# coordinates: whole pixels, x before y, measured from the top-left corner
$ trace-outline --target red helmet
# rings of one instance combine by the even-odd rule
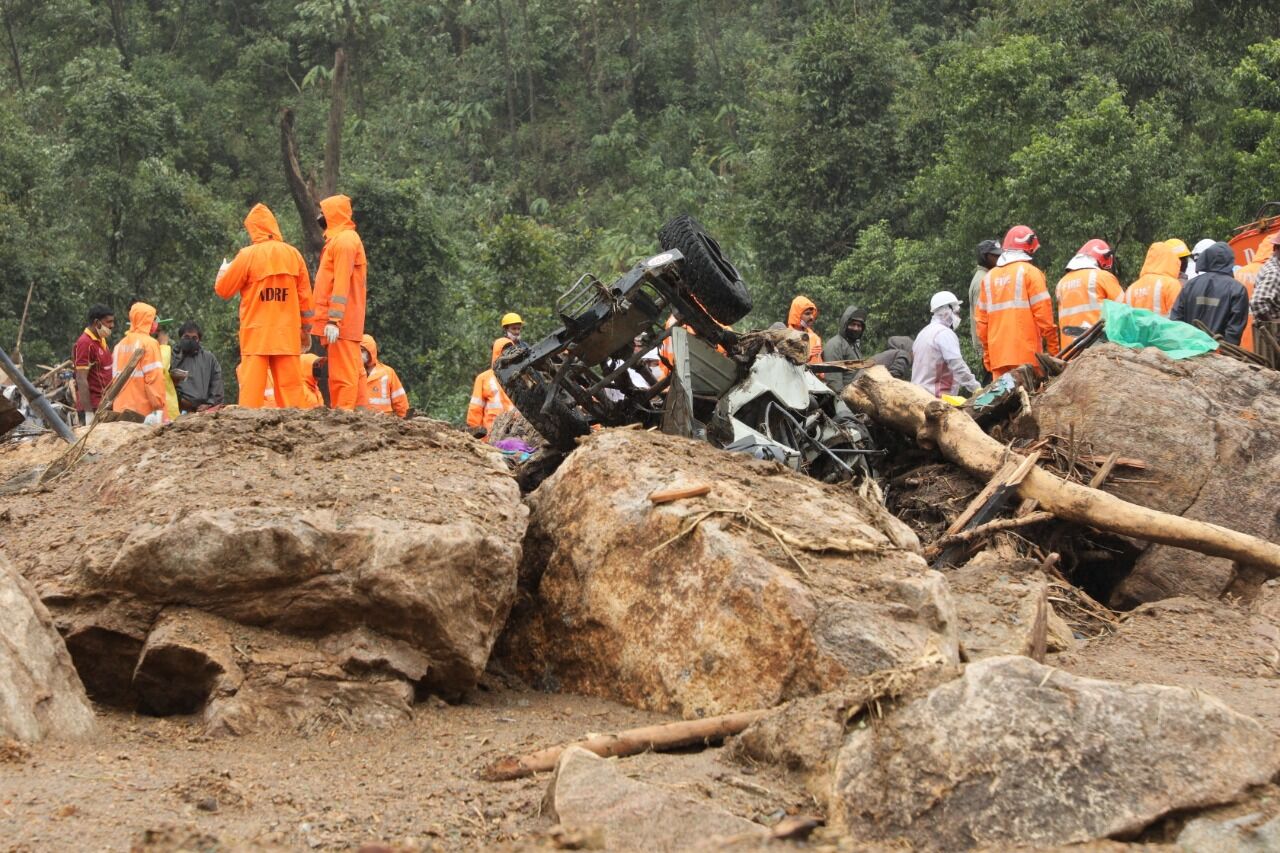
[[[1016,225],[1007,232],[1004,238],[1002,246],[1003,250],[1022,250],[1032,255],[1041,245],[1035,233],[1030,227],[1022,225]]]
[[[1104,241],[1100,239],[1092,239],[1084,244],[1077,254],[1092,258],[1097,262],[1099,267],[1105,270],[1111,269],[1114,263],[1114,250]]]

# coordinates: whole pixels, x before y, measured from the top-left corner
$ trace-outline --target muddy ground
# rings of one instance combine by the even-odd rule
[[[671,719],[599,699],[535,692],[493,673],[462,704],[448,705],[434,698],[415,706],[413,722],[391,730],[355,733],[337,729],[315,733],[208,739],[195,718],[153,718],[101,708],[101,733],[89,743],[46,743],[0,750],[0,850],[233,850],[237,849],[348,850],[375,843],[401,844],[403,849],[547,849],[580,840],[559,838],[540,809],[548,777],[500,783],[482,782],[475,773],[494,758],[599,733]],[[1268,621],[1248,607],[1178,599],[1122,615],[1115,633],[1084,641],[1076,651],[1050,657],[1049,663],[1073,673],[1122,681],[1151,681],[1204,689],[1280,734],[1280,647]],[[745,817],[769,824],[787,813],[814,813],[817,807],[795,779],[729,762],[719,748],[703,751],[622,759],[622,770],[635,778],[690,794]],[[847,849],[827,845],[820,830],[810,844],[813,849]]]

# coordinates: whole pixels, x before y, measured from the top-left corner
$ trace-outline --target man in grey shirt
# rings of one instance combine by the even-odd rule
[[[201,347],[202,331],[194,321],[187,321],[180,329],[180,338],[174,352],[171,369],[179,399],[180,410],[185,413],[199,411],[223,404],[224,386],[220,367],[215,356]]]
[[[1001,252],[1000,242],[993,240],[983,240],[977,245],[976,256],[978,265],[974,272],[969,288],[969,323],[972,343],[976,357],[976,363],[980,371],[984,362],[983,355],[983,348],[978,336],[975,315],[973,308],[978,302],[981,283],[987,272],[995,266]]]

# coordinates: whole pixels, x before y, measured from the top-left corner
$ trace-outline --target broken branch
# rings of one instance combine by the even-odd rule
[[[480,775],[487,781],[502,781],[511,780],[554,769],[561,754],[571,746],[578,746],[602,757],[635,755],[645,751],[679,748],[701,743],[705,745],[739,733],[766,714],[767,710],[754,710],[688,721],[682,721],[627,730],[614,734],[599,735],[574,743],[552,747],[522,757],[506,756],[490,764]]]
[[[1065,481],[1040,468],[1033,468],[1017,489],[1020,497],[1038,500],[1043,508],[1060,519],[1114,533],[1187,549],[1257,567],[1270,577],[1280,576],[1280,547],[1257,537],[1198,520],[1189,519],[1132,504],[1107,493],[1077,483]],[[867,368],[844,392],[843,398],[853,409],[910,436],[918,436],[938,448],[945,457],[974,475],[994,477],[1013,452],[985,433],[977,423],[961,411],[933,397],[917,386],[892,378],[883,367]]]
[[[1024,516],[1013,518],[997,519],[966,530],[944,536],[940,538],[925,550],[925,556],[930,559],[935,555],[951,545],[965,543],[989,533],[1017,528],[1053,519],[1054,515],[1048,512],[1034,512]]]

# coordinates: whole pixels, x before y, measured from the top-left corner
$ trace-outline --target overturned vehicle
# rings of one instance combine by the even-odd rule
[[[509,347],[495,365],[496,376],[517,409],[553,448],[566,453],[596,425],[615,427],[633,424],[708,441],[716,446],[774,460],[830,483],[869,475],[868,457],[875,453],[866,428],[817,374],[854,369],[851,365],[805,364],[809,345],[802,334],[785,328],[740,334],[727,327],[751,311],[751,298],[737,270],[696,220],[683,215],[666,224],[658,234],[662,250],[608,285],[586,274],[557,300],[556,311],[563,325],[532,346]]]

